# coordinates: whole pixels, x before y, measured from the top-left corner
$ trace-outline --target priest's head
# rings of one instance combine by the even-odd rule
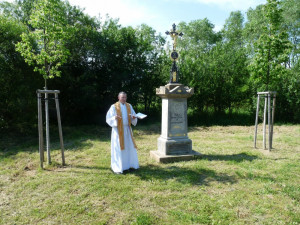
[[[127,94],[124,92],[120,92],[118,95],[118,100],[121,101],[119,102],[124,104],[126,102],[127,98]]]

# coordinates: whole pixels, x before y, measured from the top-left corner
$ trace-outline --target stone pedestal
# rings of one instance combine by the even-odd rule
[[[162,98],[162,114],[161,135],[158,139],[158,151],[150,151],[150,156],[159,162],[168,162],[193,159],[196,155],[197,156],[201,154],[192,150],[192,140],[188,138],[188,134],[187,130],[188,126],[187,119],[187,98],[191,96],[194,92],[193,88],[189,88],[181,84],[177,83],[171,83],[156,89],[156,94]]]

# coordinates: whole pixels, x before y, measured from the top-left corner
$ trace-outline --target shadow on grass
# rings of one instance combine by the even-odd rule
[[[175,166],[171,166],[166,168],[162,168],[157,166],[151,165],[147,166],[141,166],[140,169],[130,172],[136,176],[140,177],[141,180],[149,180],[149,181],[154,179],[162,181],[173,180],[180,183],[184,184],[201,185],[205,185],[209,186],[211,182],[227,183],[232,184],[238,182],[234,176],[230,176],[224,173],[218,173],[213,170],[200,168],[201,169],[195,169],[183,168]]]
[[[111,128],[107,127],[93,126],[78,126],[76,127],[63,127],[63,134],[64,146],[65,150],[70,151],[74,151],[86,149],[92,147],[93,143],[90,142],[97,141],[106,142],[110,141]],[[9,135],[11,136],[0,137],[0,160],[13,156],[21,152],[39,152],[39,146],[38,133],[35,135],[21,136],[17,136]],[[50,127],[50,151],[56,149],[60,149],[60,144],[58,131],[57,127],[53,126],[54,127]],[[46,151],[45,144],[45,133],[44,136],[44,151]]]
[[[202,154],[200,157],[203,159],[210,161],[232,161],[236,162],[251,161],[258,159],[259,157],[254,155],[250,155],[246,153],[238,153],[240,154],[224,155],[208,155]]]
[[[154,179],[161,180],[174,180],[181,183],[185,184],[200,185],[210,185],[211,182],[227,183],[232,184],[237,182],[236,176],[231,176],[227,174],[223,173],[218,173],[214,170],[201,168],[197,169],[191,168],[185,168],[174,166],[170,166],[166,168],[162,168],[158,166],[152,165],[143,166],[138,170],[131,172],[135,175],[139,177],[143,180],[150,180]],[[238,153],[240,154],[224,155],[201,155],[200,158],[205,159],[211,161],[232,161],[236,162],[251,161],[258,159],[258,157],[254,155],[250,155],[246,153]]]
[[[98,171],[102,170],[106,170],[109,169],[109,168],[101,166],[93,166],[79,165],[68,165],[73,167],[72,168],[86,169],[89,170],[98,170],[96,171],[100,170]]]
[[[78,127],[66,127],[64,130],[64,139],[69,140],[88,140],[88,139],[92,140],[109,141],[110,141],[111,130],[112,129],[107,126],[103,127],[97,126],[82,126]]]
[[[64,166],[62,166],[59,162],[56,166],[52,165],[49,167],[44,168],[45,171],[52,171],[60,173],[67,173],[72,172],[70,173],[87,174],[99,174],[100,171],[106,171],[111,172],[109,167],[101,166],[96,166],[82,165],[78,165],[70,163],[71,164],[67,164]],[[73,170],[68,170],[68,169],[72,169]]]

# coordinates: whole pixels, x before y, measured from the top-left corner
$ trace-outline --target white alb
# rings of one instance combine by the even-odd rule
[[[125,104],[120,103],[122,115],[123,122],[124,136],[124,150],[121,150],[120,146],[118,130],[116,117],[117,113],[115,106],[116,105],[112,105],[107,113],[106,117],[106,121],[108,125],[112,127],[111,140],[111,167],[114,172],[119,173],[117,172],[123,173],[123,171],[131,168],[138,169],[139,167],[137,152],[136,148],[135,148],[131,137],[130,130],[131,129],[128,123],[127,109]],[[131,118],[131,124],[135,126],[137,123],[137,118]],[[135,116],[136,114],[131,105],[130,106],[131,112],[131,116]]]

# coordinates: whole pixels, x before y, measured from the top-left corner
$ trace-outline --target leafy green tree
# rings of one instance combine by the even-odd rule
[[[225,40],[225,42],[230,43],[233,47],[240,48],[244,46],[244,41],[245,43],[243,36],[244,22],[244,18],[241,12],[242,11],[234,11],[236,12],[231,12],[229,17],[230,18],[226,19],[224,27],[222,31],[223,36]]]
[[[68,34],[67,30],[68,28],[65,13],[65,5],[59,0],[38,0],[35,4],[30,17],[29,24],[32,26],[33,30],[28,32],[24,32],[21,36],[23,41],[16,43],[16,48],[21,54],[29,65],[34,65],[34,71],[39,72],[45,80],[45,87],[47,90],[47,79],[61,76],[61,72],[59,69],[67,60],[69,52],[65,45],[65,40]]]
[[[279,104],[280,108],[279,115],[282,120],[300,122],[300,58],[300,38],[299,40],[300,32],[300,2],[296,0],[285,0],[281,2],[281,6],[283,11],[283,29],[287,29],[286,30],[289,36],[292,46],[291,52],[289,56],[289,60],[287,64],[288,71],[285,75],[281,80],[280,84],[281,94],[283,96],[279,96]]]
[[[203,110],[207,111],[213,108],[215,112],[223,112],[228,108],[231,112],[231,109],[245,99],[248,88],[246,84],[249,75],[246,69],[247,55],[244,47],[243,32],[243,17],[241,12],[233,12],[227,20],[224,27],[220,33],[213,30],[214,26],[206,19],[192,22],[188,24],[184,23],[179,23],[179,29],[185,34],[179,42],[180,56],[179,66],[182,75],[183,83],[195,88],[195,93],[190,101],[195,108],[200,112]]]
[[[251,58],[255,55],[254,49],[254,44],[259,38],[264,31],[264,27],[265,27],[267,22],[263,12],[263,9],[264,5],[259,5],[254,9],[250,8],[247,12],[247,21],[243,30],[243,37],[247,51],[248,57]]]
[[[283,11],[283,26],[287,31],[289,35],[289,40],[291,41],[292,45],[292,49],[288,66],[295,69],[299,72],[300,72],[300,23],[300,2],[296,0],[285,0],[281,2],[281,6]]]
[[[220,101],[219,105],[223,105],[222,108],[228,108],[231,113],[232,107],[242,107],[249,95],[249,87],[247,83],[249,78],[249,74],[247,70],[247,52],[245,46],[245,40],[243,36],[244,26],[244,17],[240,11],[232,12],[229,17],[225,22],[224,28],[221,31],[223,37],[223,41],[218,44],[217,55],[219,55],[215,61],[218,61],[216,67],[219,72],[217,74],[221,82],[219,86],[222,90],[216,100]]]
[[[166,71],[168,57],[166,56],[165,51],[163,47],[165,43],[165,39],[160,35],[156,35],[156,31],[152,28],[144,24],[143,24],[136,29],[136,35],[138,44],[137,61],[135,65],[135,76],[139,77],[138,83],[139,91],[139,100],[144,106],[144,110],[148,112],[155,107],[157,102],[160,102],[154,89],[164,84],[168,78],[168,68]]]
[[[269,90],[269,88],[276,90],[279,83],[280,78],[286,71],[286,63],[288,62],[291,45],[289,41],[287,32],[281,29],[282,21],[282,10],[279,6],[279,2],[276,0],[268,0],[267,4],[263,8],[263,13],[266,18],[267,22],[263,28],[262,33],[258,40],[254,43],[255,49],[255,55],[249,67],[251,71],[254,82],[258,84],[261,83],[259,89]]]
[[[15,19],[18,21],[19,21],[30,28],[31,28],[30,24],[28,24],[29,19],[30,21],[30,16],[32,12],[32,9],[34,9],[34,5],[37,0],[17,0],[13,2],[7,2],[5,1],[0,3],[0,9],[3,13],[5,15]]]
[[[183,37],[178,40],[179,64],[180,82],[193,88],[194,86],[195,92],[189,101],[191,106],[199,112],[202,112],[206,106],[206,108],[213,104],[213,96],[211,92],[213,88],[214,84],[211,78],[212,72],[212,63],[209,59],[211,50],[221,38],[220,34],[214,31],[214,26],[208,19],[196,20],[189,23],[182,22],[178,24],[178,30],[184,33]]]
[[[101,30],[100,23],[97,18],[93,18],[83,12],[83,10],[66,2],[65,7],[65,12],[67,24],[72,29],[68,29],[68,37],[65,41],[65,45],[70,54],[66,63],[61,68],[62,76],[55,79],[49,79],[48,84],[57,88],[63,92],[60,96],[61,105],[68,105],[60,109],[65,122],[70,123],[83,123],[95,122],[99,117],[99,112],[102,112],[105,104],[105,96],[106,78],[104,74],[100,74],[99,69],[102,64],[101,57],[102,46],[103,42],[100,30]]]
[[[32,68],[27,65],[19,52],[16,52],[15,48],[15,44],[21,40],[21,34],[27,30],[26,26],[16,19],[7,15],[0,14],[0,85],[1,89],[0,94],[0,131],[3,129],[14,129],[15,133],[28,131],[29,128],[32,127],[33,121],[35,122],[36,104],[36,95],[33,90],[36,90],[43,81],[41,77],[37,77],[35,73],[32,72]]]

